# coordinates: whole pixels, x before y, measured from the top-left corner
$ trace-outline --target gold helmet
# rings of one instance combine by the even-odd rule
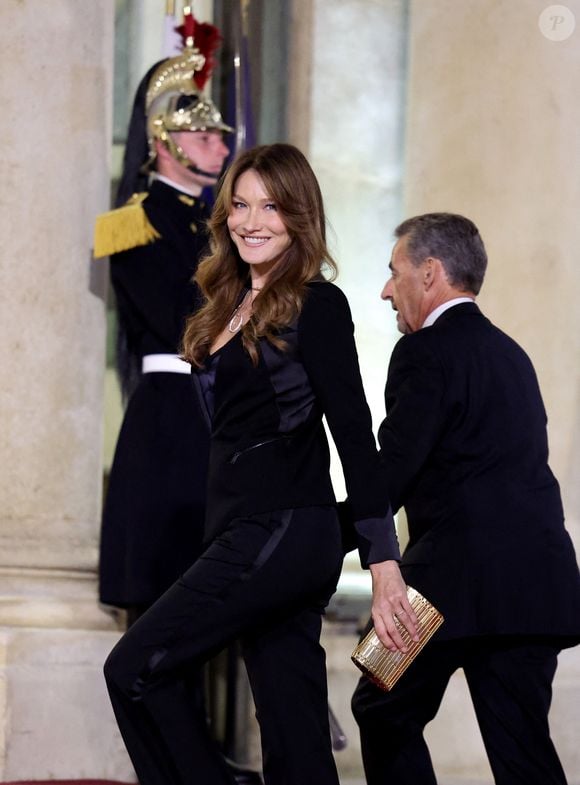
[[[147,119],[147,130],[149,157],[144,169],[151,169],[156,157],[155,140],[159,140],[179,163],[189,167],[191,162],[173,138],[170,132],[181,131],[218,131],[233,133],[235,129],[225,123],[218,109],[210,98],[202,92],[211,71],[211,53],[219,40],[218,30],[210,25],[196,23],[192,15],[186,15],[183,26],[184,48],[181,54],[161,62],[153,72],[149,80],[145,100],[145,112]],[[208,55],[204,55],[194,43],[194,25],[196,30],[203,31]]]

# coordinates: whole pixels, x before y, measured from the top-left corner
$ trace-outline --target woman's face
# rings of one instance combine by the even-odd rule
[[[267,192],[259,175],[254,170],[250,169],[239,176],[234,185],[231,208],[227,221],[229,233],[243,261],[249,265],[253,279],[268,274],[281,255],[291,245],[291,239],[276,204]]]

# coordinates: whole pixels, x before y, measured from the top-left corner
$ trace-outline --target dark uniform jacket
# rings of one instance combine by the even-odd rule
[[[378,433],[393,508],[405,507],[411,536],[401,563],[404,579],[433,602],[447,619],[438,634],[441,639],[478,635],[557,635],[563,646],[580,640],[580,576],[572,543],[565,528],[559,486],[549,467],[545,411],[534,369],[524,350],[482,315],[475,303],[456,305],[442,314],[433,325],[399,339],[391,359],[385,393],[387,416]]]
[[[102,524],[100,571],[100,597],[102,602],[122,607],[151,604],[198,557],[202,540],[207,459],[209,444],[206,427],[192,386],[191,375],[157,372],[142,375],[128,402],[111,471]],[[129,358],[140,367],[142,356],[155,353],[174,354],[178,351],[186,318],[197,306],[198,296],[192,278],[207,241],[206,224],[209,212],[205,204],[156,179],[142,205],[146,219],[157,235],[155,240],[111,256],[111,278],[115,293],[120,327]]]
[[[232,519],[248,514],[336,503],[329,473],[329,449],[322,420],[325,416],[339,453],[357,529],[359,551],[363,564],[400,556],[392,518],[372,429],[371,418],[362,387],[349,307],[343,293],[330,282],[316,282],[309,285],[305,302],[297,322],[279,334],[288,347],[281,351],[262,338],[259,344],[259,365],[254,367],[242,344],[240,333],[208,359],[204,369],[196,374],[212,427],[207,504],[207,538],[212,539],[225,529]]]

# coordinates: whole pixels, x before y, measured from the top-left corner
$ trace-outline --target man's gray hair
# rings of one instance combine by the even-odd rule
[[[473,222],[460,215],[448,213],[429,213],[407,219],[395,229],[395,237],[400,238],[407,237],[407,249],[411,262],[419,267],[429,256],[441,260],[449,281],[455,288],[478,295],[483,282],[487,265],[487,256],[484,245],[478,230]]]

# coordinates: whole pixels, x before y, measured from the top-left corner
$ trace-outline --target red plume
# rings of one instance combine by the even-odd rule
[[[202,69],[194,73],[194,81],[199,90],[203,89],[213,70],[215,63],[214,54],[218,47],[222,39],[221,35],[217,27],[207,22],[200,23],[191,15],[187,15],[184,19],[184,24],[175,29],[181,35],[185,46],[187,37],[191,35],[193,30],[194,45],[205,58],[205,63]]]

